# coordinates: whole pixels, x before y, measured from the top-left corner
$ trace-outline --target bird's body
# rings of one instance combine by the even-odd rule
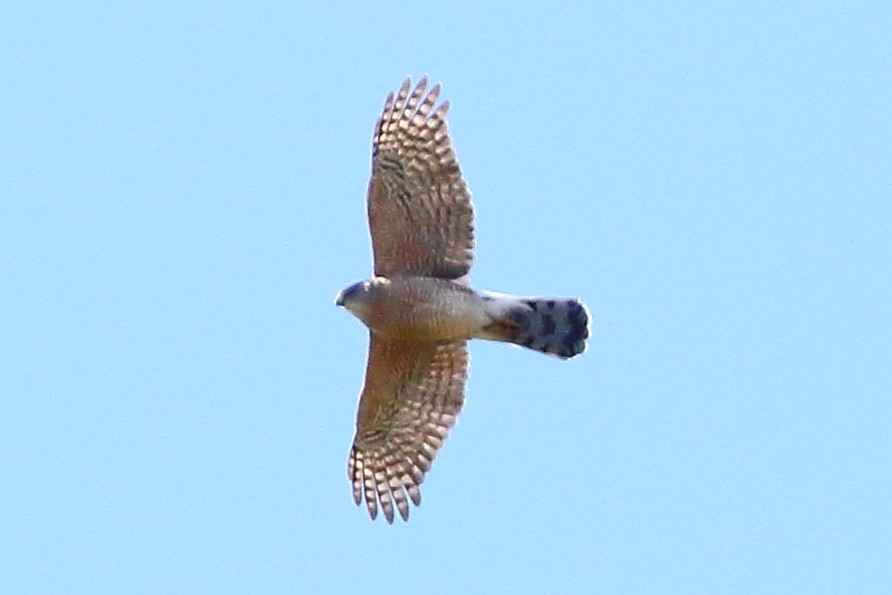
[[[398,275],[390,278],[378,277],[366,282],[360,282],[358,290],[366,293],[354,313],[361,320],[374,332],[391,339],[462,340],[473,338],[477,332],[489,322],[484,307],[484,298],[465,285],[439,278],[410,275]]]
[[[374,135],[372,176],[369,187],[368,212],[374,255],[374,277],[351,285],[340,292],[335,302],[351,311],[370,329],[369,356],[348,470],[356,503],[365,502],[372,519],[380,507],[389,522],[394,519],[394,505],[405,521],[409,516],[408,498],[420,505],[419,487],[463,406],[468,364],[467,340],[478,338],[513,343],[562,358],[570,358],[584,351],[588,330],[588,315],[583,303],[573,298],[522,297],[474,290],[468,284],[474,244],[473,211],[470,194],[458,166],[446,126],[447,101],[436,106],[439,84],[426,93],[427,81],[423,78],[410,94],[410,79],[406,79],[396,96],[389,95]]]

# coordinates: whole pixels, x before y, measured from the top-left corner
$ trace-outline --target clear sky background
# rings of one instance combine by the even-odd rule
[[[741,3],[354,3],[211,3],[21,2],[0,11],[0,582],[8,593],[354,593],[358,592],[881,593],[892,583],[892,14],[889,2],[771,2]],[[453,139],[477,207],[478,250],[472,281],[481,288],[527,294],[579,295],[595,318],[588,353],[567,363],[505,345],[474,343],[466,407],[423,487],[424,501],[407,524],[372,523],[352,502],[345,469],[368,342],[364,326],[332,302],[340,288],[371,273],[365,208],[372,128],[388,91],[425,73],[444,84]]]

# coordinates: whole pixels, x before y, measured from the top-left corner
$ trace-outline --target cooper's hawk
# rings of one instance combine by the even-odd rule
[[[373,135],[372,170],[368,196],[368,214],[374,254],[374,278],[348,286],[336,297],[336,304],[347,308],[370,328],[368,363],[357,416],[357,428],[349,459],[348,475],[357,505],[364,497],[370,516],[375,519],[380,507],[389,523],[394,519],[394,505],[404,520],[409,519],[408,499],[420,506],[419,487],[462,408],[468,365],[467,339],[478,338],[509,342],[567,359],[583,352],[588,334],[588,315],[584,305],[576,299],[519,297],[470,289],[468,279],[474,248],[473,206],[447,131],[448,100],[436,105],[441,86],[428,87],[424,77],[413,90],[407,77],[396,96],[389,94]]]

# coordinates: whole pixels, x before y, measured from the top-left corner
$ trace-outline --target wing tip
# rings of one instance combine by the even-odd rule
[[[421,495],[419,486],[425,475],[420,469],[414,468],[411,473],[406,471],[400,472],[382,461],[377,465],[375,457],[369,460],[353,446],[348,465],[348,477],[351,482],[353,500],[358,507],[364,502],[371,521],[376,521],[379,511],[388,523],[392,525],[396,517],[394,507],[403,521],[409,521],[411,507],[407,504],[410,500],[416,507],[421,506]]]

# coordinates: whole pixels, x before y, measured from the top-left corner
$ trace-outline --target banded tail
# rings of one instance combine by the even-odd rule
[[[484,294],[486,302],[486,310],[493,320],[484,330],[482,338],[508,342],[562,358],[570,358],[585,351],[587,339],[589,335],[589,319],[587,309],[582,302],[574,298],[526,298],[492,293]]]

